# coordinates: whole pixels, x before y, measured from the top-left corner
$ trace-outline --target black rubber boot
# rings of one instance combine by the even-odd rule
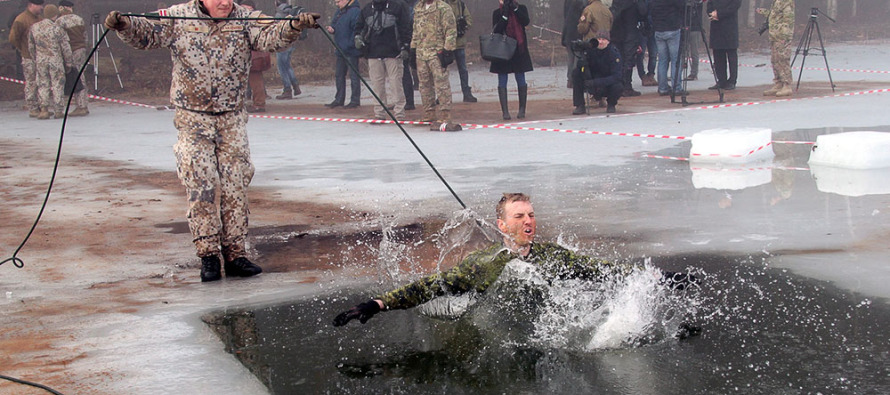
[[[498,92],[500,104],[502,111],[504,121],[505,120],[510,120],[511,118],[508,108],[507,89],[504,87],[499,87]]]
[[[525,118],[527,98],[528,86],[519,86],[518,89],[519,105],[519,109],[517,115],[517,119],[521,119]]]
[[[227,277],[250,277],[261,273],[262,269],[258,266],[252,263],[246,257],[239,257],[232,261],[225,263],[225,271]]]
[[[479,100],[471,93],[471,88],[467,88],[467,89],[463,91],[463,102],[471,103],[475,103]]]
[[[202,262],[202,265],[200,274],[202,282],[207,282],[216,281],[221,279],[220,260],[218,256],[214,255],[201,258]]]

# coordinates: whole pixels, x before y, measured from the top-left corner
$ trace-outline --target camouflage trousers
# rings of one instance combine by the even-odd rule
[[[77,107],[86,109],[88,106],[88,94],[83,76],[82,74],[79,82],[83,85],[84,89],[75,94],[73,100]],[[81,48],[73,51],[73,60],[75,67],[80,68],[86,62],[86,58],[87,52],[86,48]]]
[[[774,74],[774,83],[782,83],[791,85],[793,81],[790,62],[790,53],[792,37],[783,35],[770,35],[771,57],[771,63]]]
[[[40,59],[35,62],[37,87],[37,93],[41,109],[53,112],[58,115],[64,113],[66,95],[64,91],[65,77],[65,68],[63,60],[59,57],[50,59]]]
[[[189,204],[188,222],[199,257],[218,254],[221,247],[223,257],[227,262],[246,255],[246,244],[249,211],[247,194],[248,186],[254,174],[254,167],[251,163],[246,126],[248,113],[243,109],[216,115],[177,108],[173,122],[178,132],[178,140],[174,146],[178,175],[186,190]]]
[[[29,110],[36,110],[39,106],[39,101],[37,93],[38,89],[37,88],[36,65],[33,59],[28,59],[22,58],[22,65],[25,82],[24,90],[25,102]]]
[[[435,57],[425,60],[417,59],[417,67],[419,83],[419,88],[423,104],[424,111],[422,119],[434,121],[441,123],[451,122],[451,117],[452,97],[450,85],[449,76],[447,69],[441,67],[440,61]],[[438,106],[435,104],[438,98]]]

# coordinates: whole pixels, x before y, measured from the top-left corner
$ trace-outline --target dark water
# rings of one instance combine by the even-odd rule
[[[699,256],[662,257],[658,262],[673,266],[695,266],[708,273],[703,288],[684,297],[698,308],[682,320],[701,326],[702,334],[684,339],[668,336],[627,343],[617,348],[585,350],[575,347],[550,347],[521,340],[530,333],[516,325],[479,325],[473,309],[457,321],[430,319],[411,310],[382,313],[363,325],[355,323],[337,329],[330,324],[335,314],[367,298],[369,291],[339,292],[286,304],[206,316],[231,351],[276,394],[353,393],[432,394],[587,394],[878,394],[890,392],[890,312],[885,301],[875,301],[814,281],[797,277],[782,270],[769,268],[764,257]],[[502,312],[506,320],[519,309],[521,304],[514,303]]]

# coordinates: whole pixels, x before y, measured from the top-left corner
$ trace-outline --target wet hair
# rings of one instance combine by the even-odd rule
[[[503,193],[502,197],[497,204],[496,209],[497,219],[503,219],[505,212],[505,208],[506,204],[519,201],[530,202],[530,196],[523,193]]]

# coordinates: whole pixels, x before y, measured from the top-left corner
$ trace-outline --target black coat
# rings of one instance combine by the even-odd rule
[[[403,0],[374,0],[363,8],[355,26],[355,34],[363,36],[366,46],[362,50],[362,56],[370,59],[389,58],[394,58],[399,55],[402,49],[407,49],[410,44],[413,26],[410,11]]]
[[[514,13],[523,28],[521,32],[524,41],[523,45],[517,47],[516,51],[511,59],[507,61],[495,61],[491,62],[490,73],[506,74],[523,72],[529,72],[533,70],[533,66],[530,54],[528,48],[528,41],[524,27],[530,24],[530,20],[527,7],[523,5],[518,5],[518,9]],[[493,32],[495,33],[506,34],[507,22],[503,17],[502,10],[499,8],[494,10],[492,18]]]
[[[647,22],[648,10],[648,6],[644,0],[614,0],[610,9],[613,14],[613,22],[610,34],[610,41],[619,47],[634,46],[639,45],[640,33],[638,26],[639,22]]]
[[[723,50],[730,49],[738,49],[739,45],[738,11],[741,5],[741,0],[709,0],[707,3],[707,13],[709,16],[712,11],[716,10],[719,21],[711,21],[710,28],[710,45],[712,49],[719,49]]]
[[[562,46],[567,47],[571,46],[571,42],[580,38],[577,26],[584,9],[588,2],[584,0],[565,0],[564,7],[564,23],[562,31],[562,38],[561,42]]]

